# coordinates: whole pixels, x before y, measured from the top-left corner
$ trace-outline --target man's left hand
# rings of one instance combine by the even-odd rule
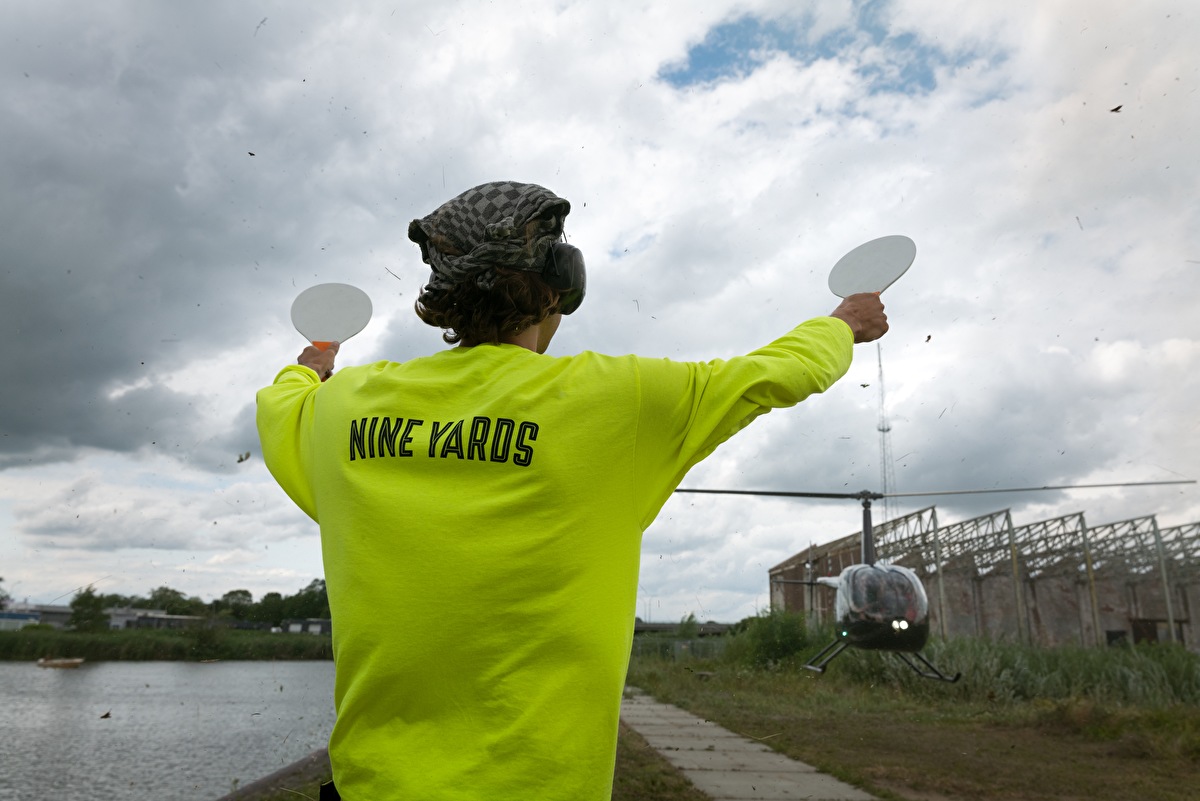
[[[323,350],[311,345],[305,348],[297,359],[298,364],[308,367],[317,373],[323,383],[332,375],[335,359],[340,346],[339,342],[333,342],[327,349]]]

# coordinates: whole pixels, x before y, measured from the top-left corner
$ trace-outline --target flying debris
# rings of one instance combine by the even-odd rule
[[[250,458],[251,454],[250,452],[245,452],[238,455],[237,463],[241,463],[246,461]]]
[[[1123,103],[1122,105],[1118,105],[1110,110],[1110,112],[1115,113],[1120,113],[1120,112],[1123,107]]]

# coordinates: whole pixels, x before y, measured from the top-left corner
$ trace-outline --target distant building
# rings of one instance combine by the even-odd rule
[[[185,615],[171,615],[162,610],[122,607],[124,608],[111,608],[104,610],[109,617],[110,628],[115,630],[136,629],[168,629],[173,630],[189,628],[207,623],[207,618],[199,616]]]
[[[217,619],[217,624],[229,629],[238,630],[263,631],[270,631],[275,628],[269,622],[245,620],[239,620],[232,618],[222,617]]]
[[[678,622],[650,623],[642,621],[640,617],[635,619],[634,634],[659,634],[674,635],[678,633],[682,624]],[[695,624],[697,636],[702,637],[724,635],[728,630],[730,625],[710,621],[702,623],[697,621]]]
[[[16,631],[28,625],[33,625],[39,623],[40,617],[37,613],[29,612],[18,612],[6,611],[0,613],[0,631]]]
[[[25,623],[20,627],[34,623],[51,626],[58,629],[65,629],[73,611],[70,606],[18,603],[11,606],[6,613],[35,616],[37,620]]]
[[[289,633],[306,633],[315,635],[319,635],[323,634],[327,635],[331,634],[332,628],[330,619],[307,618],[308,619],[288,619],[282,621],[282,631]]]
[[[103,610],[109,619],[109,628],[115,630],[138,629],[183,629],[207,623],[207,617],[184,615],[169,615],[163,610],[122,607],[115,607]],[[60,629],[67,629],[73,611],[70,606],[16,604],[8,611],[0,614],[0,630],[11,630],[38,623]],[[14,625],[17,620],[23,621],[18,625]]]

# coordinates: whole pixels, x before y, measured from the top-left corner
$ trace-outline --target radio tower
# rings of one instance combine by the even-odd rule
[[[877,346],[879,398],[879,413],[877,430],[879,431],[880,467],[882,487],[881,491],[885,496],[882,500],[883,510],[883,522],[892,519],[891,499],[887,495],[895,490],[895,483],[894,466],[890,441],[890,435],[891,427],[887,417],[881,345],[877,341]]]

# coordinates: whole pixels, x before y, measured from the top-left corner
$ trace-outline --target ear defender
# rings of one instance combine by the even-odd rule
[[[581,304],[584,298],[586,289],[586,273],[584,260],[581,250],[564,242],[557,242],[552,245],[542,272],[542,277],[547,285],[561,293],[560,306],[559,310],[564,316],[573,313]]]

